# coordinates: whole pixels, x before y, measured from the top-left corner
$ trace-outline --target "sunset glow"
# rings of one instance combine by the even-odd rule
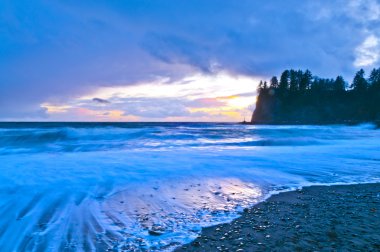
[[[175,120],[184,121],[229,121],[234,122],[242,120],[250,114],[254,105],[258,79],[245,76],[234,76],[227,73],[221,73],[217,75],[205,75],[199,74],[187,77],[181,80],[172,82],[164,77],[153,82],[129,86],[112,86],[99,88],[85,95],[68,100],[63,103],[45,103],[40,106],[48,112],[49,119],[53,119],[74,117],[88,120],[103,121],[171,121]],[[153,113],[160,107],[156,115]]]

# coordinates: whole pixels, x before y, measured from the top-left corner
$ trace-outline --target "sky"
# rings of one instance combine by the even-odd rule
[[[103,0],[82,1],[70,0],[61,1],[47,0],[1,0],[0,5],[0,120],[5,121],[237,121],[250,118],[256,99],[256,88],[260,79],[268,79],[274,75],[280,75],[284,69],[309,69],[315,74],[322,77],[332,77],[343,75],[349,82],[357,70],[363,67],[366,71],[379,66],[380,54],[380,0],[269,0],[265,1],[245,0]]]

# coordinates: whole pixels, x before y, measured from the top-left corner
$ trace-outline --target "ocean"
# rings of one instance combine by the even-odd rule
[[[103,251],[109,249],[116,251],[168,251],[195,238],[203,227],[230,221],[238,216],[243,209],[266,199],[272,194],[309,185],[380,182],[380,130],[369,124],[354,126],[261,126],[220,123],[0,123],[0,247],[2,251]]]

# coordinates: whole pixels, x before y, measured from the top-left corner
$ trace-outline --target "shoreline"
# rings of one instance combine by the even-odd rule
[[[380,183],[368,183],[364,184],[336,185],[314,185],[291,191],[282,192],[272,195],[267,199],[244,211],[241,216],[228,223],[203,228],[199,237],[190,243],[177,248],[175,251],[295,251],[338,250],[347,251],[356,250],[376,251],[380,250]]]
[[[293,122],[295,121],[253,121],[255,122],[249,121],[242,121],[244,122],[239,122],[239,124],[246,125],[273,125],[277,126],[298,125],[319,126],[329,126],[333,125],[352,126],[356,126],[364,124],[371,124],[375,126],[376,128],[380,128],[380,121],[354,121],[356,122],[350,121],[341,121],[321,122],[300,121]]]

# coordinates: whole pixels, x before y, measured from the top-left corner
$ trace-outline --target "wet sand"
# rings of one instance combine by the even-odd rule
[[[191,243],[180,247],[175,251],[380,251],[380,184],[361,184],[359,185],[329,186],[314,186],[295,191],[282,193],[272,196],[268,200],[257,205],[250,209],[245,209],[241,217],[230,223],[204,228],[200,237]]]

